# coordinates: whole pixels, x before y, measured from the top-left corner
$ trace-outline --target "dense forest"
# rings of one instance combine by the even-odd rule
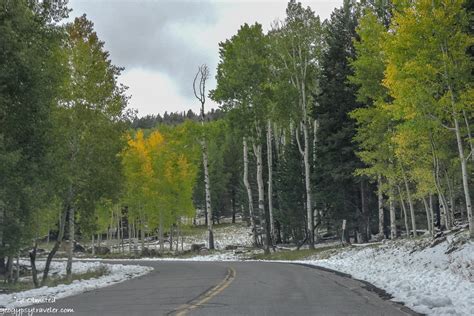
[[[113,65],[91,22],[85,15],[69,23],[60,22],[70,12],[62,1],[0,0],[0,272],[13,280],[12,269],[15,260],[26,251],[30,258],[35,286],[39,286],[48,280],[49,264],[64,242],[68,247],[68,273],[70,277],[75,241],[111,239],[159,237],[162,251],[163,241],[202,215],[209,230],[209,249],[213,249],[212,225],[224,218],[242,218],[252,228],[254,244],[268,252],[277,243],[307,244],[310,249],[322,239],[335,238],[358,242],[387,238],[410,238],[462,226],[469,227],[471,239],[474,235],[472,207],[474,158],[474,118],[472,1],[450,0],[369,0],[363,1],[347,0],[323,22],[314,11],[293,0],[289,1],[284,19],[275,22],[267,32],[261,24],[242,25],[231,38],[219,44],[219,63],[216,71],[200,65],[194,80],[194,90],[201,112],[168,113],[137,118],[128,107],[127,89],[116,81],[123,69]],[[41,279],[34,268],[38,242],[46,238],[55,241]],[[205,85],[210,75],[216,76],[218,86],[208,92]],[[220,109],[207,109],[206,97],[220,104]]]

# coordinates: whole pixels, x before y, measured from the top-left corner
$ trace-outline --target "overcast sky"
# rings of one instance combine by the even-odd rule
[[[210,67],[211,77],[208,86],[212,90],[216,84],[214,79],[218,62],[218,43],[235,35],[242,24],[259,22],[267,30],[275,19],[284,19],[287,0],[117,0],[70,0],[71,18],[85,14],[94,22],[96,31],[110,53],[112,61],[115,65],[125,67],[119,81],[128,86],[131,97],[130,107],[137,109],[139,116],[169,112],[192,110],[198,112],[199,104],[193,95],[192,82],[199,65],[205,63]],[[306,6],[310,6],[322,20],[329,17],[332,10],[342,4],[342,0],[314,0],[301,2]],[[208,101],[205,108],[218,107],[212,101]]]

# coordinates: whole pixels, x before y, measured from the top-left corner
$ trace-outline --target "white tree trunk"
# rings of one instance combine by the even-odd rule
[[[265,236],[264,249],[265,253],[270,253],[270,248],[271,238],[269,228],[266,219],[265,209],[264,196],[263,168],[262,149],[261,144],[253,144],[254,152],[257,162],[257,177],[258,195],[258,199],[259,213],[261,221],[261,225],[265,232]]]
[[[95,254],[95,244],[94,239],[95,235],[93,234],[92,234],[91,242],[92,246],[91,250],[92,252],[93,257]]]
[[[201,143],[202,145],[202,150],[204,173],[205,188],[206,202],[206,207],[208,226],[208,249],[214,249],[213,221],[211,202],[210,181],[209,172],[208,153],[206,140],[203,138]]]
[[[245,137],[243,137],[243,154],[244,168],[244,172],[243,179],[247,194],[249,205],[249,214],[253,235],[253,240],[254,246],[257,246],[258,244],[257,230],[256,227],[254,211],[253,206],[253,200],[252,191],[248,178],[248,148],[247,141]]]
[[[416,228],[416,224],[414,207],[408,182],[406,176],[402,166],[402,173],[406,191],[407,193],[407,197],[409,204],[411,221],[413,234],[413,238],[417,236]]]
[[[433,236],[435,233],[435,218],[433,204],[433,198],[431,193],[429,196],[429,207],[431,219],[431,229]]]
[[[132,232],[131,226],[130,219],[127,214],[127,223],[128,241],[128,251],[130,255],[132,252],[132,245],[131,230]]]
[[[163,219],[162,212],[160,209],[159,224],[159,234],[160,250],[161,255],[164,251],[164,230]]]
[[[433,236],[432,225],[432,220],[430,216],[430,210],[427,202],[425,197],[423,197],[422,200],[425,209],[427,221],[427,228],[431,236],[432,234]]]
[[[270,231],[272,238],[275,238],[274,220],[273,215],[273,190],[272,175],[273,171],[272,140],[273,139],[272,134],[272,129],[271,122],[272,121],[268,120],[267,131],[267,153],[268,175],[268,206],[270,225]]]
[[[397,236],[396,217],[394,200],[393,183],[392,184],[390,180],[389,183],[390,187],[389,202],[390,222],[390,233],[391,239],[395,239]]]
[[[143,217],[141,214],[140,219],[140,226],[141,244],[141,250],[143,253],[145,246],[145,226]]]
[[[310,175],[309,149],[309,138],[308,127],[305,118],[301,123],[301,127],[303,131],[304,143],[304,149],[301,145],[299,139],[299,134],[298,130],[295,131],[296,137],[298,143],[298,147],[300,152],[303,157],[304,165],[305,180],[306,202],[307,220],[308,242],[310,249],[314,249],[314,219],[312,207],[312,197]]]
[[[381,175],[378,175],[377,182],[378,180],[378,212],[379,232],[379,236],[383,237],[384,235],[384,211],[383,198],[382,183],[382,179]]]
[[[408,223],[408,219],[407,212],[405,204],[401,190],[399,186],[398,187],[397,185],[399,194],[401,206],[403,211],[405,228],[406,230],[407,238],[411,237],[410,236],[410,231]]]
[[[459,123],[457,119],[455,114],[453,112],[453,115],[455,126],[456,137],[459,155],[460,160],[461,164],[462,180],[464,192],[466,207],[468,216],[470,236],[471,239],[474,239],[474,220],[472,212],[471,198],[470,195],[468,174],[466,156],[465,158],[460,130]]]

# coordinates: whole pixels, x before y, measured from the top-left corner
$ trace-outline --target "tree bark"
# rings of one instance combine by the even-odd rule
[[[447,214],[447,221],[449,222],[449,226],[453,226],[454,225],[455,213],[455,202],[453,188],[451,184],[451,181],[448,175],[447,170],[445,170],[445,177],[448,190],[449,198],[449,206]]]
[[[441,188],[439,158],[438,160],[435,143],[431,135],[430,136],[430,142],[432,151],[433,161],[433,174],[435,186],[438,195],[440,212],[439,213],[439,223],[441,227],[445,224],[446,229],[449,229],[449,223],[446,217],[446,213],[445,213],[448,208],[444,194]]]
[[[130,219],[127,212],[127,220],[128,240],[128,246],[129,254],[133,253],[132,252],[132,240],[131,235],[132,231]]]
[[[211,202],[210,181],[209,174],[209,165],[208,160],[207,143],[204,137],[201,142],[202,146],[202,155],[204,171],[205,188],[206,208],[207,217],[208,233],[208,245],[209,249],[214,249],[213,221],[213,217],[212,213]]]
[[[430,194],[429,197],[429,205],[430,215],[432,220],[431,221],[431,229],[433,236],[435,233],[435,218],[434,214],[433,199],[432,194]]]
[[[94,243],[95,236],[96,235],[92,234],[91,241],[92,246],[91,250],[93,257],[95,254],[95,241]]]
[[[399,194],[400,201],[403,212],[404,217],[404,221],[407,237],[408,239],[410,236],[410,231],[408,223],[408,219],[407,212],[405,204],[400,187],[401,186],[397,186]]]
[[[363,225],[360,228],[363,243],[369,241],[371,237],[370,230],[370,221],[369,223],[370,216],[368,206],[366,200],[366,195],[365,180],[361,180],[360,186],[361,192],[361,203],[362,217],[362,221]]]
[[[454,112],[453,115],[455,126],[456,137],[459,155],[461,166],[462,180],[464,192],[466,207],[468,216],[470,237],[472,239],[474,239],[474,220],[472,212],[471,198],[470,196],[468,172],[467,167],[467,162],[464,153],[459,124],[459,123]]]
[[[140,226],[141,244],[141,250],[143,253],[145,246],[145,234],[144,221],[143,216],[141,216],[140,221]]]
[[[13,281],[13,256],[9,255],[7,261],[7,281],[8,283],[12,283]]]
[[[258,240],[257,231],[254,213],[253,205],[253,201],[252,190],[249,182],[248,175],[248,147],[246,137],[243,137],[243,150],[244,170],[244,174],[243,179],[244,183],[247,193],[249,205],[249,214],[253,235],[253,241],[255,248],[258,244]]]
[[[231,201],[232,211],[232,224],[235,224],[236,220],[236,208],[235,197],[235,193],[233,190],[232,194],[233,194]]]
[[[56,242],[55,243],[46,260],[45,266],[41,283],[41,287],[45,285],[48,278],[50,266],[53,258],[60,246],[62,242],[64,235],[66,218],[69,211],[70,206],[67,204],[64,210],[60,219],[59,226],[59,231]]]
[[[401,166],[402,173],[406,191],[407,193],[407,197],[409,204],[411,221],[413,234],[413,238],[417,236],[416,227],[416,223],[414,207],[409,186],[405,172],[403,166]]]
[[[69,212],[69,233],[68,235],[69,239],[68,246],[68,255],[66,269],[66,277],[68,281],[72,281],[72,267],[73,257],[75,233],[74,218],[74,207],[70,207]]]
[[[301,127],[303,131],[304,143],[304,149],[301,145],[299,139],[299,133],[297,129],[295,132],[298,146],[300,153],[303,157],[304,166],[305,182],[306,201],[307,223],[307,232],[308,236],[307,240],[310,249],[314,249],[314,217],[312,207],[312,197],[310,175],[309,149],[309,139],[308,128],[306,120],[306,113],[301,123]]]
[[[37,288],[39,287],[39,283],[37,275],[36,261],[37,245],[37,240],[35,237],[35,239],[32,251],[29,252],[30,262],[31,267],[33,284],[34,284],[35,288]]]
[[[390,221],[390,233],[391,239],[395,239],[397,236],[396,217],[394,200],[393,183],[392,184],[390,180],[389,182],[390,188],[389,201]]]
[[[164,230],[163,219],[162,212],[160,209],[159,220],[159,232],[160,250],[161,255],[164,251]]]
[[[269,254],[270,250],[271,238],[270,231],[265,211],[264,194],[263,169],[262,149],[261,144],[253,144],[254,149],[254,153],[257,161],[257,178],[258,194],[258,198],[259,214],[261,219],[262,227],[265,231],[264,253]]]
[[[172,251],[173,251],[173,224],[170,228],[169,241],[170,246],[169,250]]]
[[[461,169],[462,179],[465,201],[469,224],[470,239],[474,239],[474,220],[472,212],[472,207],[469,186],[469,176],[467,168],[467,161],[464,153],[463,142],[461,135],[461,132],[458,119],[458,114],[456,110],[456,102],[455,97],[454,90],[451,84],[448,69],[447,63],[448,57],[448,50],[447,45],[441,45],[441,50],[444,58],[444,62],[445,74],[446,85],[450,94],[450,98],[452,110],[451,112],[455,127],[454,128],[455,131],[459,157],[461,165]]]
[[[268,120],[267,127],[267,153],[268,175],[268,208],[270,224],[270,233],[273,239],[275,235],[274,223],[273,212],[273,184],[272,180],[273,170],[273,164],[272,141],[272,131],[271,122],[272,121]]]
[[[425,197],[423,197],[422,200],[426,212],[427,224],[427,228],[429,232],[430,235],[433,235],[432,226],[431,221],[432,223],[432,219],[430,217],[430,210],[427,202]]]
[[[383,199],[382,182],[382,178],[379,174],[377,179],[378,181],[378,212],[379,232],[379,236],[383,237],[384,235],[384,210]]]

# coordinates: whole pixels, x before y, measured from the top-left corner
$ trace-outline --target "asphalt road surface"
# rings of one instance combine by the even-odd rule
[[[367,289],[366,284],[337,274],[301,265],[280,263],[258,262],[172,262],[168,261],[148,262],[129,262],[124,264],[137,264],[153,266],[155,270],[144,276],[111,286],[58,300],[52,304],[43,304],[35,307],[73,308],[75,313],[67,315],[98,315],[102,316],[113,315],[203,315],[329,315],[415,315],[410,310],[398,304],[383,299],[375,292]]]

